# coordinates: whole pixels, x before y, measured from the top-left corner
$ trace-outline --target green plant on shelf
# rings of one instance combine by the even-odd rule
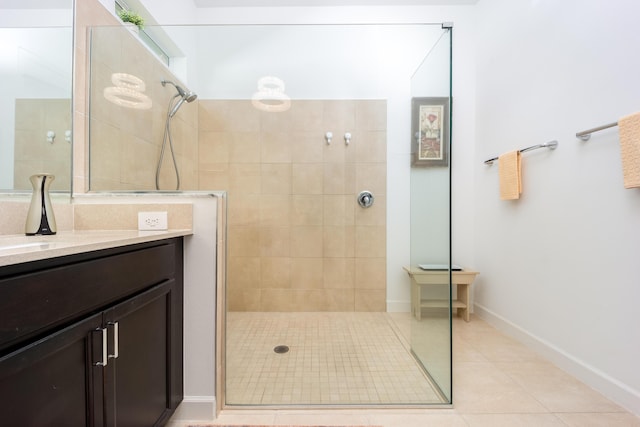
[[[118,11],[118,15],[121,20],[126,23],[131,23],[136,25],[139,29],[143,29],[144,25],[144,19],[140,15],[135,12],[128,10],[123,9],[123,10]]]

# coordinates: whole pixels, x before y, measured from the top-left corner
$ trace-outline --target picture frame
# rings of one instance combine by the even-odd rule
[[[449,162],[449,97],[420,97],[418,98],[412,98],[411,160],[412,166],[428,167],[433,166],[448,166]]]

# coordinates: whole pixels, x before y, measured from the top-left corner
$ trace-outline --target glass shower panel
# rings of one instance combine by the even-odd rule
[[[451,202],[451,150],[450,144],[451,128],[451,29],[443,28],[440,39],[429,52],[413,75],[411,82],[411,108],[412,114],[410,192],[411,244],[409,273],[411,280],[411,351],[422,365],[444,403],[452,403],[451,322],[451,217],[450,212]]]
[[[129,49],[136,41],[125,29],[93,28],[91,94],[91,190],[151,190],[168,109],[175,90],[160,84],[166,78],[199,94],[194,103],[184,103],[172,122],[181,174],[186,174],[182,189],[225,190],[228,195],[228,245],[224,301],[219,302],[224,314],[221,385],[225,392],[219,397],[225,406],[366,405],[425,405],[448,403],[446,375],[435,371],[451,367],[421,349],[425,333],[410,330],[409,313],[393,313],[409,299],[403,267],[418,260],[413,235],[426,234],[434,246],[420,260],[448,263],[448,225],[439,220],[448,206],[448,166],[411,167],[407,156],[411,130],[411,98],[419,97],[449,98],[449,91],[441,86],[441,51],[448,34],[438,24],[399,25],[258,25],[166,26],[147,30],[168,35],[179,53],[170,56],[168,68],[145,48]],[[113,86],[113,73],[132,74],[146,82],[144,93],[153,100],[151,108],[136,110],[112,103],[103,96],[105,88]],[[409,205],[417,200],[439,209],[410,232],[406,226]],[[365,190],[374,194],[372,207],[358,206],[358,195]],[[424,182],[413,182],[413,171],[430,174]],[[417,192],[408,193],[410,175]],[[450,340],[441,345],[450,354]]]
[[[147,45],[140,40],[140,35],[123,26],[94,26],[90,32],[89,117],[89,183],[91,191],[131,191],[176,190],[198,190],[198,99],[190,97],[181,98],[175,84],[188,94],[194,89],[188,76],[179,76],[179,67],[167,67]],[[177,107],[171,116],[172,107]],[[196,32],[193,28],[186,33]]]

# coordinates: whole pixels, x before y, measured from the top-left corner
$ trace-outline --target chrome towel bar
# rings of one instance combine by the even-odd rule
[[[541,148],[548,148],[553,150],[553,149],[557,148],[558,144],[559,143],[555,140],[552,141],[532,146],[519,150],[520,153],[530,151]],[[493,164],[493,162],[499,159],[499,157],[495,157],[484,161],[485,164],[489,165]]]
[[[576,137],[580,138],[581,140],[586,141],[590,139],[592,133],[596,132],[613,127],[617,126],[619,122],[613,122],[615,123],[611,123],[590,129],[576,133]]]

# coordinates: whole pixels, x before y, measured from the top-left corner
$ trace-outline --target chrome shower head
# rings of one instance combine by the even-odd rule
[[[197,98],[197,94],[192,91],[190,91],[185,94],[184,99],[189,103],[193,101]]]
[[[169,113],[169,117],[173,117],[184,102],[185,101],[189,103],[194,101],[197,97],[197,95],[194,91],[186,90],[172,81],[162,80],[161,82],[164,87],[166,84],[170,84],[175,87],[181,99],[179,100]]]

